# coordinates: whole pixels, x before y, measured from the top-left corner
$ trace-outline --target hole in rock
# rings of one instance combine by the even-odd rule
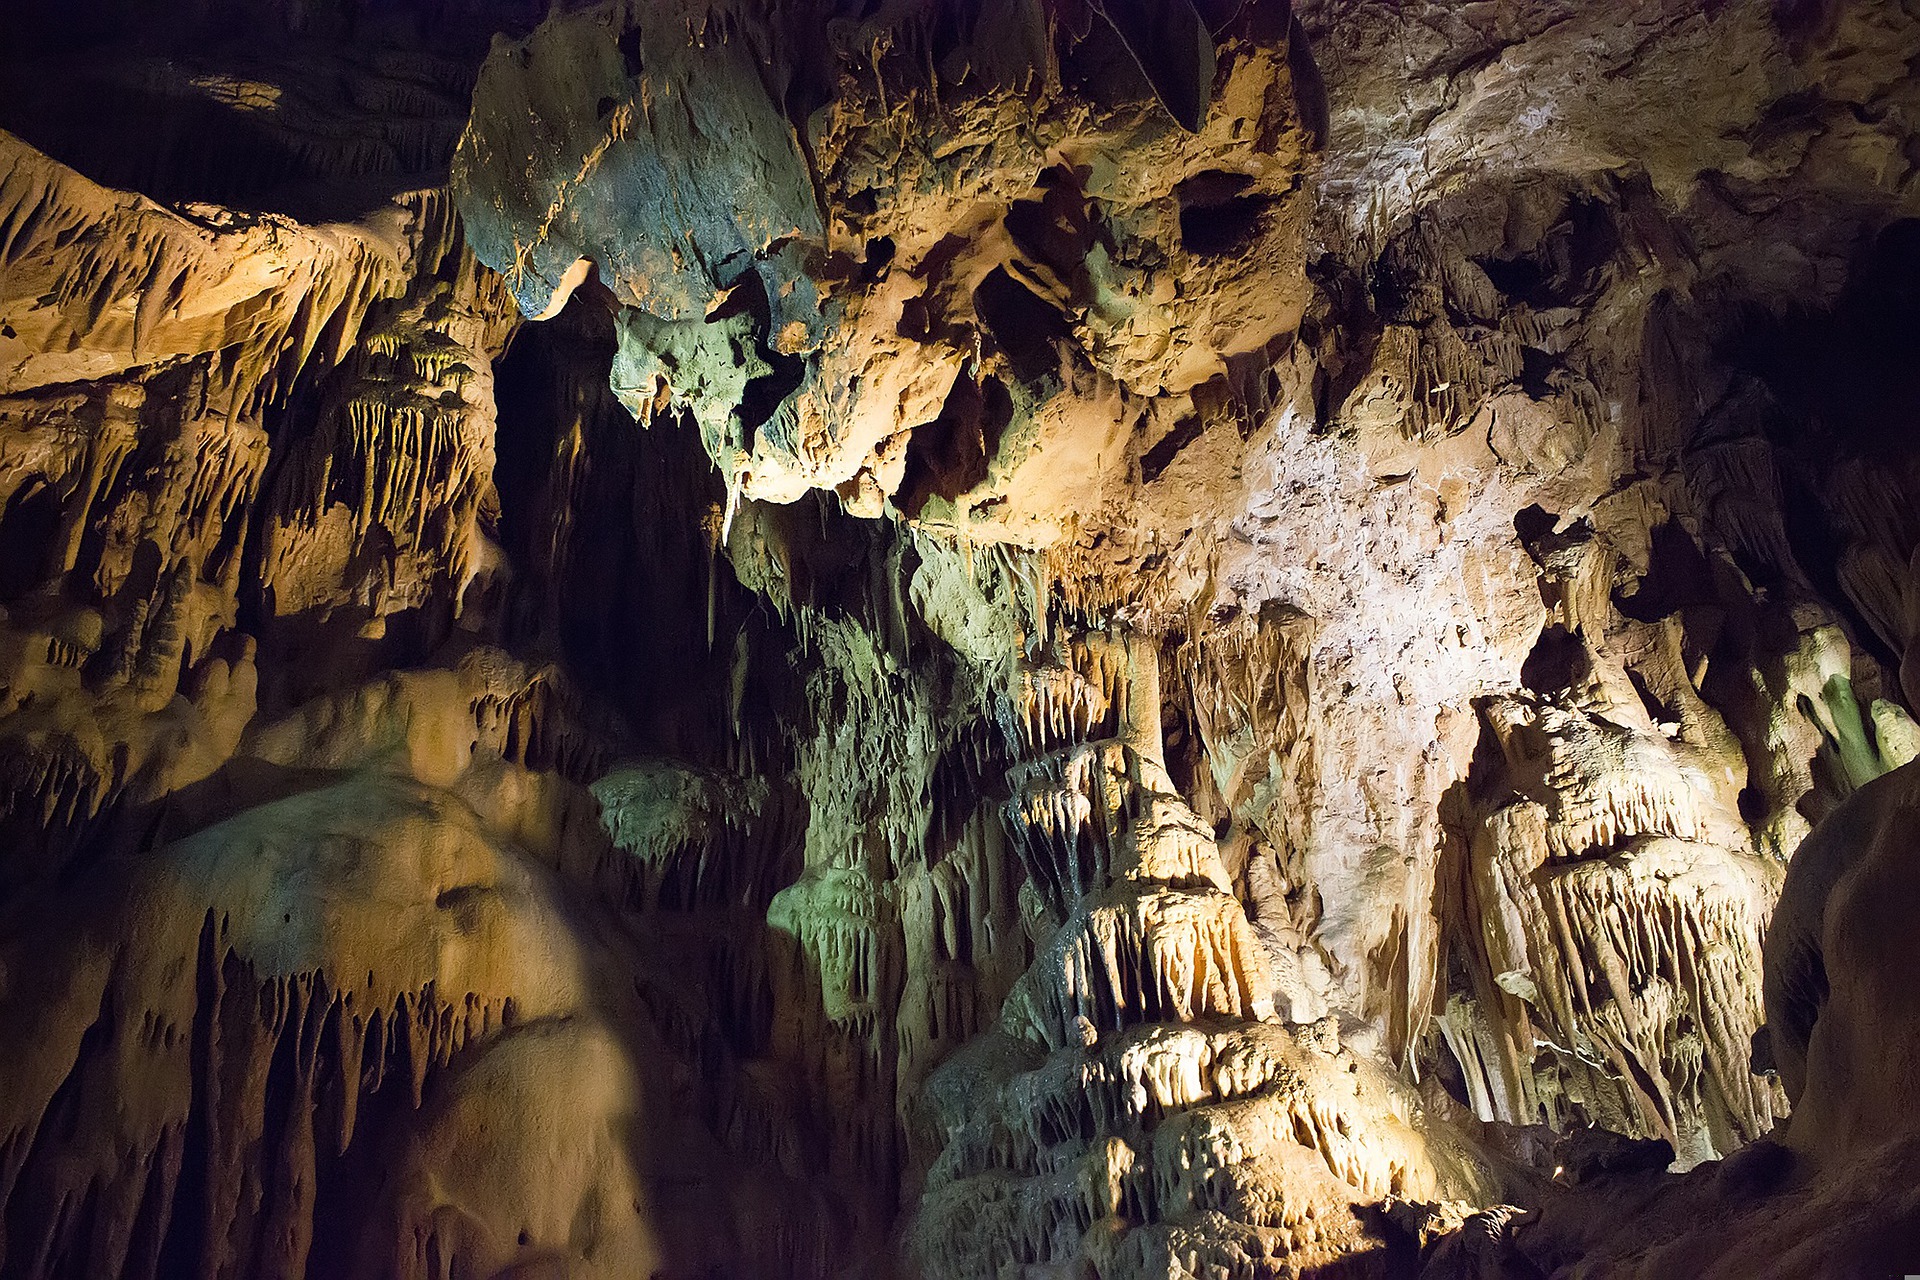
[[[880,236],[867,241],[863,253],[861,280],[870,283],[878,281],[885,273],[895,256],[896,246],[892,237]]]
[[[1834,437],[1849,450],[1871,457],[1896,456],[1907,438],[1891,424],[1920,422],[1920,367],[1912,358],[1912,335],[1920,325],[1920,219],[1905,219],[1884,227],[1859,256],[1838,304],[1829,311],[1800,310],[1778,320],[1762,309],[1728,345],[1730,358],[1764,382],[1789,412],[1793,432],[1813,444]],[[1782,433],[1781,444],[1792,448],[1798,441]]]
[[[1025,381],[1038,381],[1058,372],[1056,344],[1066,341],[1070,335],[1064,318],[1056,308],[1013,279],[1004,267],[995,267],[975,290],[973,298],[976,315],[1017,374]]]
[[[1739,546],[1733,551],[1736,562],[1755,582],[1778,588],[1791,585],[1797,570],[1811,580],[1819,591],[1844,611],[1852,613],[1849,596],[1840,579],[1838,566],[1849,545],[1848,537],[1836,527],[1806,470],[1788,463],[1778,467],[1781,502],[1780,513],[1792,559],[1787,564],[1773,564]],[[1890,656],[1871,627],[1860,621],[1858,640],[1883,658]]]
[[[27,593],[41,581],[62,517],[57,492],[37,476],[17,490],[0,516],[0,600],[12,602]]]
[[[1522,664],[1521,679],[1524,687],[1536,693],[1548,694],[1572,688],[1584,681],[1591,672],[1591,663],[1581,639],[1556,623],[1544,629],[1534,648]]]
[[[1473,259],[1503,296],[1537,310],[1579,305],[1591,299],[1604,282],[1605,274],[1623,247],[1612,207],[1603,199],[1581,197],[1567,201],[1560,219],[1536,242],[1512,252],[1489,255]]]
[[[1509,298],[1524,299],[1544,296],[1546,281],[1544,271],[1540,264],[1528,258],[1510,259],[1487,258],[1479,260],[1478,264],[1497,289]]]
[[[738,279],[722,305],[713,310],[707,319],[718,322],[742,314],[753,317],[756,353],[772,372],[748,381],[735,412],[742,449],[753,450],[757,432],[775,419],[789,395],[803,383],[807,369],[805,358],[776,351],[768,341],[775,325],[765,277],[758,270],[749,270]]]
[[[1514,520],[1514,527],[1522,543],[1530,547],[1541,539],[1554,533],[1559,523],[1559,517],[1538,504],[1532,504],[1517,513]]]
[[[1521,386],[1527,395],[1535,399],[1544,399],[1552,393],[1550,375],[1565,364],[1563,358],[1536,347],[1529,346],[1521,348]]]
[[[1626,671],[1629,682],[1639,697],[1648,716],[1657,722],[1674,723],[1680,719],[1677,707],[1672,706],[1657,693],[1640,669],[1629,666]]]
[[[622,57],[625,73],[630,79],[639,77],[644,71],[644,62],[640,52],[643,41],[643,32],[641,26],[636,23],[621,34],[616,43],[617,48]]]
[[[1142,479],[1149,484],[1159,478],[1182,450],[1203,433],[1204,426],[1198,414],[1186,416],[1179,420],[1171,430],[1151,447],[1141,458]]]
[[[909,439],[905,472],[893,502],[909,518],[920,514],[931,496],[953,501],[989,478],[990,464],[1013,413],[1012,396],[999,380],[989,377],[976,381],[963,375],[956,379],[937,419],[915,428]]]
[[[1014,202],[1004,217],[1006,229],[1017,247],[1032,260],[1050,266],[1072,285],[1077,297],[1085,291],[1085,259],[1095,240],[1085,198],[1071,171],[1056,165],[1045,170],[1038,179],[1039,196]]]
[[[1184,181],[1174,191],[1180,207],[1179,219],[1182,245],[1193,255],[1204,257],[1227,255],[1245,246],[1260,231],[1263,219],[1274,201],[1268,195],[1244,194],[1254,181],[1249,175],[1220,171],[1206,171]]]
[[[1616,594],[1615,604],[1625,616],[1639,621],[1653,622],[1688,606],[1713,602],[1714,594],[1711,569],[1697,544],[1677,522],[1669,520],[1655,527],[1650,533],[1649,568],[1633,592]]]

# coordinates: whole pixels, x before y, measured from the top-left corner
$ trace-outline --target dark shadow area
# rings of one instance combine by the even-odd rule
[[[937,419],[914,429],[909,439],[903,479],[891,502],[908,518],[919,517],[929,499],[936,497],[952,502],[987,479],[1002,436],[1013,415],[1012,397],[1000,381],[990,376],[975,380],[964,375],[957,376]]]
[[[1264,221],[1276,202],[1269,196],[1243,193],[1253,180],[1247,175],[1209,170],[1184,181],[1174,190],[1180,211],[1181,244],[1191,253],[1201,258],[1229,255],[1242,249],[1262,231]]]
[[[61,524],[62,511],[57,492],[44,479],[32,477],[18,487],[0,514],[0,601],[12,603],[44,581],[53,543]]]
[[[206,202],[287,214],[308,222],[349,219],[381,206],[396,192],[438,182],[465,120],[473,78],[493,33],[525,34],[546,8],[527,0],[323,0],[313,3],[194,0],[156,6],[127,0],[23,0],[8,7],[5,49],[0,49],[0,127],[98,182],[165,202]]]

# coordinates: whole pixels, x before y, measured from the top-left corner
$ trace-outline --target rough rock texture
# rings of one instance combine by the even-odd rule
[[[0,1277],[1395,1277],[1875,1275],[1920,1271],[1912,948],[1920,698],[1920,379],[1920,12],[1896,3],[1371,4],[1368,0],[726,0],[132,5],[21,4],[0,77]]]
[[[1047,0],[882,6],[868,18],[825,4],[603,5],[550,23],[483,69],[453,174],[478,254],[501,269],[527,315],[551,314],[591,274],[623,304],[612,385],[642,420],[671,406],[689,409],[730,496],[789,503],[811,489],[833,489],[853,515],[895,513],[966,539],[1049,546],[1129,491],[1128,435],[1179,432],[1224,408],[1232,381],[1256,378],[1305,305],[1299,259],[1306,136],[1288,66],[1284,4],[1224,5],[1215,31],[1185,2],[1099,9]]]

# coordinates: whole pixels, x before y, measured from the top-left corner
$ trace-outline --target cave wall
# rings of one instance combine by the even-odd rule
[[[1905,997],[1873,976],[1896,957],[1904,862],[1920,484],[1910,337],[1920,312],[1914,12],[1895,4],[758,3],[191,6],[167,20],[106,1],[23,11],[0,95],[0,1082],[0,1275],[1480,1275],[1490,1265],[1612,1274],[1793,1274],[1914,1257],[1908,1125],[1875,1121],[1908,1078],[1867,1065]]]

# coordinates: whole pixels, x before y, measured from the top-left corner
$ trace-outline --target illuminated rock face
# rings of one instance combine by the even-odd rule
[[[478,254],[501,269],[527,315],[551,314],[583,279],[597,277],[623,305],[612,385],[637,418],[687,408],[735,500],[792,501],[811,489],[832,489],[855,515],[894,513],[967,538],[1047,547],[1126,497],[1128,437],[1150,423],[1163,434],[1224,407],[1300,321],[1301,178],[1311,144],[1288,63],[1286,6],[1264,2],[1224,7],[1212,31],[1188,3],[1098,6],[1015,0],[1009,3],[891,6],[857,18],[830,4],[599,6],[544,25],[523,44],[498,49],[483,68],[452,176]]]
[[[384,6],[202,2],[172,11],[27,3],[0,65],[0,1277],[824,1276],[1797,1275],[1914,1269],[1911,934],[1920,455],[1897,428],[1920,417],[1916,21],[1891,5],[1453,5],[1081,0]]]

